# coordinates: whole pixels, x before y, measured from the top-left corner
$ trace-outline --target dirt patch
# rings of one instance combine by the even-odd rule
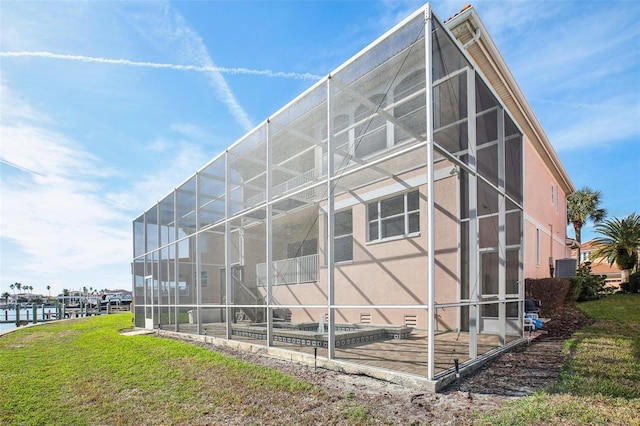
[[[440,393],[424,392],[364,376],[350,375],[293,363],[261,355],[203,343],[194,343],[249,362],[274,368],[321,387],[329,396],[328,402],[318,402],[316,409],[324,412],[324,419],[327,414],[326,410],[335,410],[335,415],[328,418],[340,418],[346,407],[356,405],[366,408],[367,416],[376,423],[407,424],[473,424],[470,413],[491,411],[500,407],[506,402],[552,386],[555,382],[565,359],[562,349],[563,343],[572,333],[590,322],[580,311],[570,306],[562,306],[551,315],[551,320],[545,326],[546,333],[529,344],[525,343],[487,363],[473,374],[460,380],[459,391],[456,382]],[[350,422],[345,417],[345,424]]]

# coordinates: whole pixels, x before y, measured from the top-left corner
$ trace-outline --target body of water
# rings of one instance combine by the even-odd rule
[[[9,323],[0,323],[0,330],[4,330],[16,328],[15,322],[16,320],[16,309],[0,309],[0,321],[9,321]],[[33,308],[21,308],[20,311],[19,317],[21,321],[26,321],[33,322]],[[43,318],[43,314],[54,313],[56,312],[56,307],[37,307],[37,318],[40,322]]]

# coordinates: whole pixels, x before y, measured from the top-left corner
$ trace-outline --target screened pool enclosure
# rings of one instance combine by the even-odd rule
[[[455,358],[463,368],[516,342],[523,337],[522,238],[523,173],[522,132],[455,39],[426,5],[228,148],[133,222],[134,244],[133,275],[136,326],[241,342],[303,354],[313,354],[325,361],[418,377],[435,383],[452,373]]]

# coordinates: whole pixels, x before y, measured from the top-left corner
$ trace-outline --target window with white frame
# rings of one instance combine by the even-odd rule
[[[352,210],[347,210],[335,213],[334,220],[335,229],[334,234],[334,262],[344,262],[353,260],[353,233]]]
[[[416,190],[411,192],[398,195],[385,199],[373,202],[368,205],[368,241],[377,241],[396,236],[408,235],[419,232],[419,192]]]

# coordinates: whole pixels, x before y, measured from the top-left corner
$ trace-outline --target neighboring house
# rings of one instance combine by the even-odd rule
[[[565,244],[565,196],[574,191],[573,185],[495,45],[473,8],[467,7],[443,25],[426,5],[228,148],[133,222],[134,244],[133,275],[136,326],[215,337],[226,341],[264,346],[273,354],[310,361],[316,354],[324,365],[359,370],[390,379],[392,372],[402,372],[437,388],[452,377],[455,359],[465,369],[523,340],[523,278],[549,277],[549,258],[569,257]]]
[[[619,287],[622,282],[622,271],[614,262],[611,266],[605,258],[594,258],[592,254],[598,248],[593,245],[593,239],[582,244],[581,246],[579,263],[582,264],[586,262],[591,262],[591,273],[594,275],[606,275],[606,282],[607,286]],[[572,250],[572,258],[577,258],[577,250]]]

